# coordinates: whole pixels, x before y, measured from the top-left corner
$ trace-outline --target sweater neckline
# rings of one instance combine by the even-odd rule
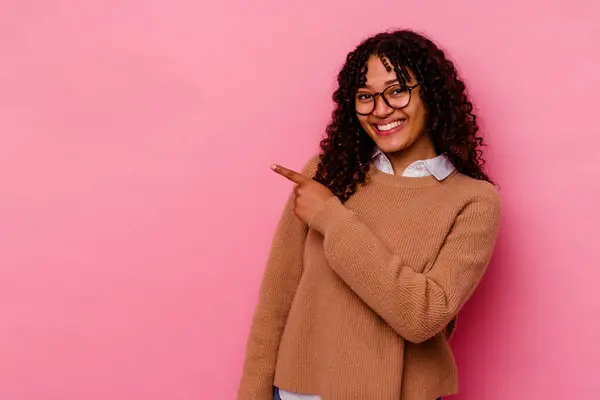
[[[384,185],[397,187],[416,188],[421,188],[441,185],[448,180],[453,178],[457,173],[456,169],[447,177],[444,180],[440,181],[433,175],[422,177],[407,177],[400,175],[394,175],[386,173],[378,169],[372,164],[369,170],[369,176],[373,181]]]

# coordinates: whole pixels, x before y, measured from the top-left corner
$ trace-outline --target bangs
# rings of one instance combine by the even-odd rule
[[[413,77],[417,82],[422,83],[422,78],[420,73],[420,69],[416,63],[418,56],[413,58],[410,44],[398,37],[389,35],[378,40],[367,43],[359,61],[362,65],[357,76],[353,86],[354,92],[359,88],[366,85],[367,64],[370,57],[374,56],[378,57],[385,68],[389,72],[394,72],[400,84],[406,87]]]
[[[414,66],[406,50],[406,46],[399,40],[395,38],[389,38],[378,43],[378,45],[373,53],[375,55],[379,58],[388,72],[394,70],[400,83],[405,86],[410,79],[411,79],[409,69],[414,71]]]

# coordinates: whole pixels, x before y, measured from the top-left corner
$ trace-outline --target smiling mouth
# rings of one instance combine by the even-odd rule
[[[393,133],[397,131],[403,127],[406,121],[406,119],[401,119],[389,123],[387,124],[372,124],[372,125],[379,134],[386,135]]]

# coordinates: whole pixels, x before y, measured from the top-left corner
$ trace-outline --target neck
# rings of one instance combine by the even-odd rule
[[[416,142],[408,148],[398,152],[386,154],[391,163],[395,173],[406,170],[407,167],[415,161],[433,158],[437,156],[432,141],[424,134],[421,139]]]

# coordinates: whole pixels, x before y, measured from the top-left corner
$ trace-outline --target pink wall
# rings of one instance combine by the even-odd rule
[[[366,35],[392,26],[424,29],[452,52],[469,82],[488,134],[490,170],[503,187],[505,215],[497,254],[483,285],[465,311],[454,343],[461,372],[462,400],[589,399],[600,397],[600,344],[597,246],[600,142],[598,126],[600,7],[596,1],[530,2],[422,1],[273,1],[109,0],[90,2],[71,0],[3,0],[0,9],[0,400],[74,400],[233,399],[239,377],[247,332],[270,239],[289,185],[268,171],[271,161],[298,167],[312,154],[328,117],[333,78],[347,51]]]

